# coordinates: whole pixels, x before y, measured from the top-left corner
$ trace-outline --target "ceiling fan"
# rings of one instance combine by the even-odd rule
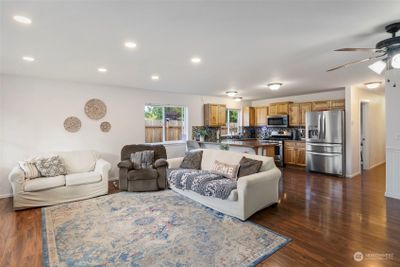
[[[376,73],[381,74],[390,62],[391,67],[396,69],[400,69],[400,36],[396,36],[396,34],[400,29],[400,23],[393,23],[385,27],[386,32],[392,34],[392,37],[381,41],[376,44],[375,48],[344,48],[333,50],[336,51],[351,51],[372,52],[376,53],[376,55],[360,60],[355,61],[344,64],[327,70],[327,72],[333,71],[339,69],[356,64],[376,59],[381,59],[368,66],[372,70]]]

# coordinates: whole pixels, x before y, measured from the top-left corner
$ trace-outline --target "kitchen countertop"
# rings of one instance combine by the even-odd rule
[[[284,142],[305,142],[305,140],[284,140]]]
[[[225,140],[217,142],[209,142],[207,141],[203,142],[199,142],[199,144],[217,144],[215,145],[225,144],[233,146],[237,146],[254,148],[263,147],[275,147],[276,145],[277,144],[266,143],[261,140],[254,139],[252,140]]]

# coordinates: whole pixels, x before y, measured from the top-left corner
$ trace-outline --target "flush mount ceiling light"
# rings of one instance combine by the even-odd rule
[[[381,82],[371,82],[363,84],[369,89],[374,89],[378,88],[381,84]]]
[[[230,91],[226,91],[225,94],[231,97],[233,97],[237,95],[239,93],[237,91],[233,90],[228,90]]]
[[[30,56],[23,56],[22,58],[24,61],[31,62],[35,61],[35,58],[34,58]]]
[[[136,48],[137,46],[137,44],[133,42],[126,42],[124,43],[125,47],[130,48]]]
[[[152,75],[151,78],[153,80],[159,80],[159,76],[157,75]]]
[[[107,69],[103,67],[101,67],[97,69],[99,71],[97,72],[106,73],[107,71]]]
[[[238,102],[242,101],[242,97],[234,97],[234,101]]]
[[[278,90],[282,85],[282,83],[269,83],[267,86],[270,88],[268,89],[274,90]]]
[[[13,19],[17,22],[19,23],[28,25],[32,23],[32,20],[27,17],[18,15],[14,15],[16,16],[13,16]]]
[[[375,72],[375,73],[380,74],[385,70],[387,64],[384,61],[380,60],[368,66],[368,68]]]
[[[201,61],[202,61],[200,57],[192,57],[191,60],[192,63],[197,64],[201,63]]]

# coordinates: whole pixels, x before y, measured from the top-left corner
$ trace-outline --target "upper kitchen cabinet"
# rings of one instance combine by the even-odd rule
[[[289,107],[289,126],[297,126],[299,125],[301,120],[300,115],[301,117],[300,110],[300,104],[296,103],[294,104],[290,104]]]
[[[330,110],[331,106],[331,101],[327,100],[329,101],[318,101],[312,102],[312,111],[323,111]]]
[[[269,113],[268,107],[255,107],[255,125],[258,126],[265,126],[267,122],[267,117]]]
[[[242,126],[246,127],[250,127],[255,126],[255,108],[253,107],[244,107],[242,110]]]
[[[299,125],[304,126],[305,126],[306,111],[307,112],[311,112],[312,110],[312,103],[310,102],[304,102],[306,103],[301,103],[299,104],[300,114],[300,121]]]
[[[274,103],[270,104],[269,109],[269,115],[288,115],[289,113],[289,106],[291,102],[281,102],[279,103]]]
[[[215,127],[222,126],[226,125],[226,105],[216,104],[205,104],[204,107],[204,125],[207,126]]]
[[[340,99],[338,100],[332,100],[331,103],[331,109],[337,109],[344,110],[345,108],[345,101],[344,99]]]

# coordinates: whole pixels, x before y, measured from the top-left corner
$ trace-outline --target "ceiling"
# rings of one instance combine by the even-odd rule
[[[369,53],[333,52],[338,47],[373,47],[377,41],[390,37],[384,31],[384,25],[399,20],[400,1],[274,1],[256,2],[244,1],[226,2],[196,1],[51,1],[1,1],[1,42],[0,69],[1,73],[24,75],[65,80],[203,95],[224,95],[224,91],[234,87],[246,99],[259,99],[301,94],[333,89],[383,79],[368,69],[366,63],[327,73],[326,69],[354,60],[366,57]],[[32,19],[32,25],[20,25],[11,18],[15,15],[23,15]],[[272,91],[266,88],[267,82],[283,82],[283,87],[278,91]],[[129,51],[123,44],[128,40],[136,42],[138,47]],[[201,64],[193,65],[189,59],[195,55],[202,58]],[[25,62],[20,58],[27,55],[35,57],[35,62]],[[100,73],[96,70],[100,66],[108,68],[108,73]],[[150,79],[153,74],[159,75],[160,81]]]

